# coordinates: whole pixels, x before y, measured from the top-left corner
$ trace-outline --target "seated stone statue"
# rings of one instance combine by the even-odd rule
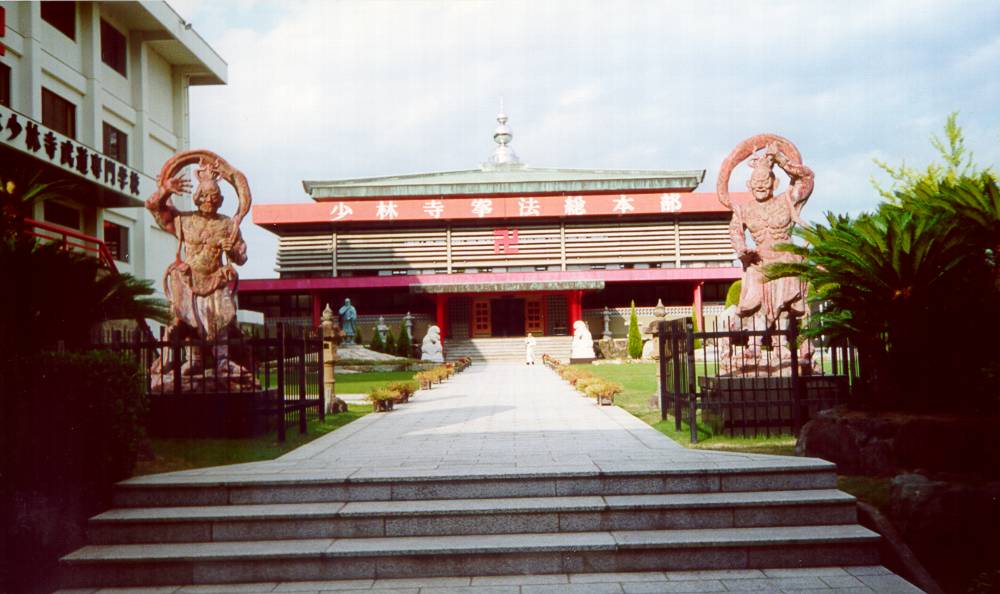
[[[571,355],[571,359],[592,359],[596,358],[594,350],[592,336],[585,322],[581,320],[576,320],[573,325],[574,331]]]
[[[423,339],[421,349],[421,360],[442,363],[444,360],[442,347],[440,337],[440,330],[438,326],[433,325],[428,328],[427,333]]]

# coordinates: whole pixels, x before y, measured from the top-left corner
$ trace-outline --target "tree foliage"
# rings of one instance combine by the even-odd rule
[[[642,339],[638,323],[634,300],[630,304],[629,324],[628,329],[627,348],[628,354],[630,358],[637,359],[642,356]]]
[[[391,327],[387,332],[385,342],[385,348],[384,352],[388,354],[395,354],[397,349],[397,341],[391,329]]]
[[[868,379],[870,397],[881,405],[908,408],[952,408],[990,405],[996,401],[984,379],[1000,352],[991,338],[1000,328],[993,313],[1000,305],[1000,295],[996,288],[995,246],[1000,242],[1000,192],[993,174],[975,169],[964,147],[961,131],[952,115],[945,129],[946,141],[934,140],[943,160],[921,172],[903,166],[892,169],[880,163],[896,180],[891,199],[883,202],[875,212],[852,217],[827,213],[825,221],[808,228],[795,230],[805,245],[786,244],[780,248],[801,256],[801,262],[771,265],[766,272],[772,278],[797,275],[812,285],[809,299],[815,310],[805,334],[826,336],[835,341],[849,341],[858,346],[862,370]]]
[[[377,352],[385,352],[385,345],[377,328],[373,332],[372,340],[369,346],[370,350]]]
[[[408,358],[412,356],[412,340],[405,323],[402,323],[398,335],[395,354],[399,355],[399,356]]]
[[[727,291],[724,307],[727,308],[738,304],[742,285],[741,279],[736,281],[734,281]]]

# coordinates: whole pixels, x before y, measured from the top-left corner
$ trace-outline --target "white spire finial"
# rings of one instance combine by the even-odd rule
[[[511,131],[507,124],[508,118],[503,109],[503,95],[500,98],[500,110],[496,117],[498,125],[494,131],[493,140],[497,145],[493,154],[487,162],[483,164],[483,169],[516,168],[522,166],[520,160],[509,145],[513,136]]]

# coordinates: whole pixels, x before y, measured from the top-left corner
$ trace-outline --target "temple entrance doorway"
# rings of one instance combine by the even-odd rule
[[[493,337],[525,336],[525,299],[510,297],[494,298],[491,303],[491,324]]]

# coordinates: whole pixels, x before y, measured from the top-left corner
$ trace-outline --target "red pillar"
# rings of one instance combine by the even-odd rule
[[[320,294],[317,290],[316,291],[311,292],[312,318],[312,326],[315,328],[319,327],[321,319],[322,306]]]
[[[567,305],[569,320],[569,326],[568,331],[571,335],[573,331],[573,324],[577,321],[582,319],[582,291],[570,291],[567,295]]]
[[[693,291],[693,309],[699,331],[705,331],[703,309],[702,288],[705,281],[699,281],[695,283]]]
[[[442,294],[435,294],[436,316],[436,324],[439,328],[441,337],[442,339],[448,336],[447,313],[447,303],[448,299],[446,295]]]

